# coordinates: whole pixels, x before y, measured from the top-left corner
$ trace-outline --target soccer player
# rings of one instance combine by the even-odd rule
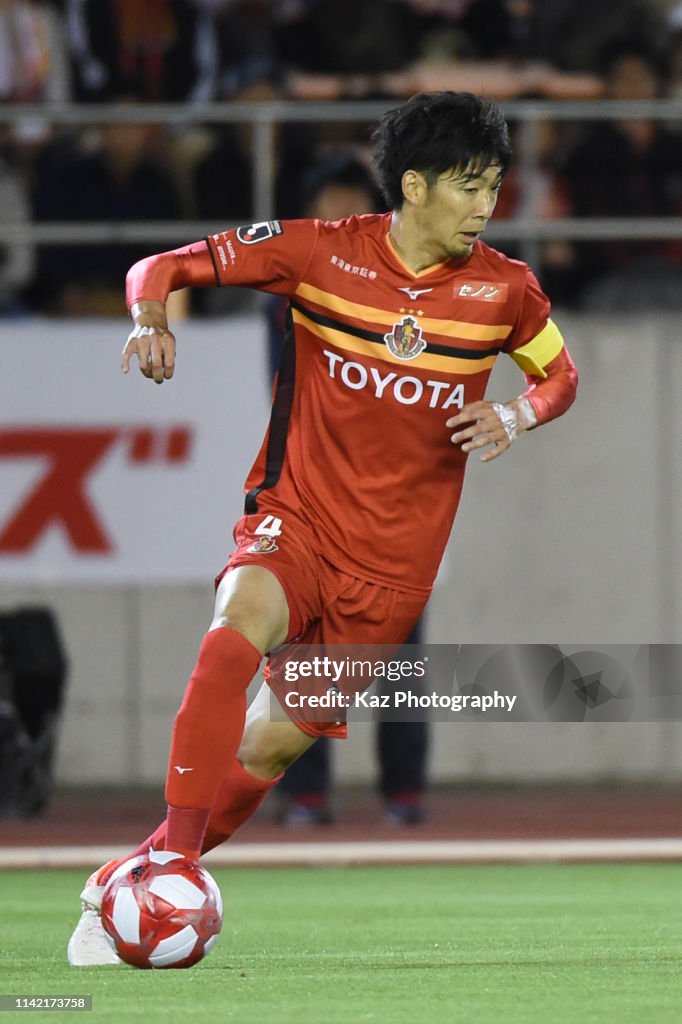
[[[426,765],[428,746],[428,724],[425,719],[402,722],[382,719],[377,723],[376,748],[380,771],[379,786],[387,820],[398,825],[416,825],[424,819],[423,795],[426,788]],[[353,214],[374,213],[385,209],[369,170],[351,149],[312,162],[301,184],[301,209],[295,216],[333,221],[343,219]],[[330,802],[333,739],[322,737],[290,766],[276,789],[282,802],[278,818],[285,825],[329,823],[333,818]],[[289,304],[286,295],[268,295],[267,305],[269,366],[272,378],[276,376],[281,357],[285,322]],[[423,620],[420,619],[408,638],[408,644],[421,644]]]
[[[486,246],[479,238],[492,214],[511,155],[506,122],[492,102],[470,94],[446,92],[416,95],[383,117],[374,135],[376,172],[391,212],[340,220],[269,221],[214,234],[204,241],[142,260],[128,273],[127,294],[134,326],[122,354],[125,373],[135,356],[143,376],[160,384],[174,375],[175,339],[167,324],[165,304],[171,291],[189,286],[246,285],[290,298],[284,349],[267,435],[246,482],[245,514],[235,526],[236,549],[217,578],[215,610],[173,727],[166,785],[167,818],[131,855],[165,847],[194,859],[225,840],[252,814],[285,769],[321,735],[345,737],[344,722],[311,722],[293,708],[286,721],[272,719],[267,681],[246,712],[246,690],[264,657],[284,642],[400,644],[405,640],[428,599],[458,505],[467,459],[472,452],[488,463],[506,452],[519,435],[564,413],[574,400],[578,374],[550,315],[550,304],[529,268]],[[104,886],[117,864],[112,861],[91,875],[81,896],[83,914],[69,944],[69,961],[76,965],[113,961],[98,915]],[[511,356],[526,376],[526,390],[506,402],[483,398],[491,369],[501,351]]]

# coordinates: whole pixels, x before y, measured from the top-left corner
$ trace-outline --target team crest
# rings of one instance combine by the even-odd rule
[[[248,552],[261,554],[270,553],[278,550],[278,546],[275,540],[271,537],[262,536],[258,539],[248,548]]]
[[[394,324],[391,332],[384,335],[384,340],[390,352],[396,357],[403,360],[411,360],[417,357],[427,346],[417,320],[413,316],[405,315],[398,323]]]

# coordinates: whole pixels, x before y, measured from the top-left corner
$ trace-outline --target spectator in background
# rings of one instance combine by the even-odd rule
[[[191,174],[191,190],[196,214],[200,219],[216,221],[225,225],[231,222],[249,222],[256,219],[256,198],[254,194],[255,170],[253,163],[253,124],[228,124],[213,125],[201,154],[193,163]],[[283,123],[275,127],[274,150],[275,206],[283,218],[296,217],[300,210],[299,195],[302,177],[309,166],[311,150],[315,149],[320,132],[320,126],[304,123]],[[197,289],[193,296],[193,308],[198,314],[221,315],[260,308],[260,296],[248,289],[231,288],[213,290]],[[239,90],[229,98],[242,102],[265,102],[281,98],[277,82],[269,78],[243,78]]]
[[[222,124],[212,129],[211,144],[194,169],[194,193],[198,216],[205,219],[232,220],[253,220],[255,199],[252,190],[254,175],[252,160],[253,124]],[[275,207],[287,218],[296,215],[301,178],[309,164],[310,151],[317,144],[318,128],[314,125],[285,123],[275,126]],[[265,102],[277,100],[280,96],[276,85],[266,78],[245,84],[232,98],[241,102]]]
[[[398,825],[417,825],[425,820],[424,796],[427,786],[428,727],[426,721],[394,721],[380,720],[376,727],[376,752],[379,769],[378,789],[384,804],[386,821]],[[332,787],[332,766],[331,761],[333,740],[323,737],[292,764],[275,791],[280,801],[278,820],[283,825],[322,825],[331,823],[335,817],[329,800]],[[416,645],[422,643],[422,620],[408,637],[407,644]]]
[[[69,44],[73,63],[76,98],[83,100],[109,101],[118,95],[127,94],[144,101],[203,101],[212,98],[218,67],[218,56],[211,11],[204,5],[186,0],[65,0]]]
[[[427,724],[422,721],[398,722],[380,721],[377,725],[376,739],[379,768],[379,790],[385,805],[387,819],[395,824],[406,825],[418,824],[424,819],[423,796],[426,786],[426,762],[428,743]],[[369,171],[359,156],[351,152],[341,152],[328,156],[312,166],[302,182],[301,195],[301,215],[331,221],[340,220],[352,214],[375,213],[384,207]],[[330,805],[332,740],[323,737],[293,763],[278,786],[277,793],[281,800],[279,819],[284,825],[327,824],[333,817]],[[271,377],[275,376],[279,367],[284,318],[289,301],[279,296],[268,296],[268,352]],[[408,644],[421,643],[421,622],[408,637]]]
[[[452,89],[484,93],[502,100],[528,95],[573,98],[591,98],[599,95],[601,87],[598,75],[581,67],[560,66],[549,61],[544,38],[561,22],[557,17],[546,26],[542,16],[559,4],[564,17],[569,14],[562,0],[541,4],[531,0],[380,0],[370,5],[357,0],[309,0],[286,7],[294,13],[281,15],[277,36],[283,62],[288,67],[287,86],[292,96],[307,99],[367,98],[373,96],[406,96],[415,92]],[[575,7],[584,2],[590,22],[600,18],[586,0],[576,0],[571,5],[570,17],[576,18]],[[596,0],[597,6],[611,0]]]
[[[669,36],[666,53],[668,76],[667,98],[682,100],[682,5],[680,5],[679,15],[672,23],[673,30]],[[681,125],[677,123],[678,131]]]
[[[682,213],[682,177],[679,139],[666,126],[649,119],[592,122],[583,128],[577,141],[564,160],[563,171],[569,202],[569,214],[578,217],[655,217],[678,216]],[[630,310],[654,305],[659,309],[682,309],[682,268],[678,243],[654,240],[638,242],[613,240],[573,246],[571,264],[567,268],[584,308],[607,311]],[[660,56],[643,47],[638,39],[619,41],[608,49],[603,60],[608,99],[647,100],[661,97],[665,93],[664,66]]]
[[[516,63],[545,64],[562,72],[601,73],[604,49],[619,38],[638,37],[643,45],[654,48],[661,45],[665,33],[664,19],[652,0],[524,0],[468,0],[462,24],[478,59],[506,60]]]
[[[415,60],[418,55],[419,39],[414,37],[419,25],[408,4],[400,0],[373,0],[372,4],[364,0],[306,0],[286,7],[275,20],[276,39],[282,61],[286,66],[314,75],[374,77],[390,71],[396,71]],[[371,88],[371,83],[367,83],[363,91]]]
[[[0,315],[11,315],[25,311],[24,292],[33,274],[35,258],[34,246],[26,241],[7,239],[7,230],[28,225],[30,218],[30,205],[27,186],[19,165],[17,148],[8,134],[0,135],[0,221],[2,228],[0,239]]]
[[[35,216],[42,220],[73,221],[173,220],[180,216],[180,203],[161,159],[165,151],[163,128],[145,124],[111,124],[76,136],[62,135],[48,146],[37,161],[33,205]],[[144,255],[146,248],[134,245],[110,245],[101,243],[40,247],[37,279],[34,286],[36,302],[42,310],[64,315],[118,315],[126,308],[122,283],[131,260]]]
[[[53,13],[49,5],[28,0],[0,0],[0,100],[4,102],[38,102],[46,97],[52,62],[51,51],[55,49]]]
[[[70,80],[61,12],[52,4],[43,0],[0,0],[0,103],[22,103],[65,102],[70,99]],[[33,116],[17,119],[6,132],[0,125],[2,153],[2,195],[0,199],[0,218],[15,224],[29,219],[28,186],[31,164],[37,150],[50,138],[51,128],[47,119]],[[4,248],[3,276],[5,290],[10,277],[13,282],[12,291],[18,282],[17,275],[23,282],[33,257],[31,247],[22,243]],[[4,299],[7,303],[7,293],[4,289]]]
[[[70,96],[60,13],[50,4],[34,0],[0,0],[0,103],[33,103],[65,101]],[[0,315],[14,315],[28,310],[26,292],[35,271],[35,246],[30,242],[10,237],[11,230],[29,226],[31,219],[30,186],[31,166],[37,150],[49,137],[49,125],[41,119],[25,118],[10,125],[0,125],[0,223],[3,229],[0,239]]]
[[[279,55],[275,40],[274,31],[277,15],[277,7],[268,0],[209,0],[214,9],[215,29],[219,58],[219,69],[216,88],[217,97],[227,99],[237,98],[244,90],[255,82],[267,81],[273,85],[279,82],[281,72]],[[207,0],[198,0],[202,4]]]

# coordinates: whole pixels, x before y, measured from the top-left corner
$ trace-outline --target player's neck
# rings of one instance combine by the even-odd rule
[[[439,249],[434,248],[433,244],[423,236],[418,227],[404,211],[393,211],[388,236],[391,245],[401,261],[410,271],[416,275],[437,267],[447,261],[450,257]]]

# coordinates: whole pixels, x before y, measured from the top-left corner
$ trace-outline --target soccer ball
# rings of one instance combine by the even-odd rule
[[[149,854],[132,858],[120,865],[112,875],[103,893],[101,913],[102,924],[110,943],[123,961],[138,968],[181,968],[193,966],[208,953],[215,943],[222,926],[223,910],[220,891],[212,876],[200,865],[175,852],[150,850]]]

